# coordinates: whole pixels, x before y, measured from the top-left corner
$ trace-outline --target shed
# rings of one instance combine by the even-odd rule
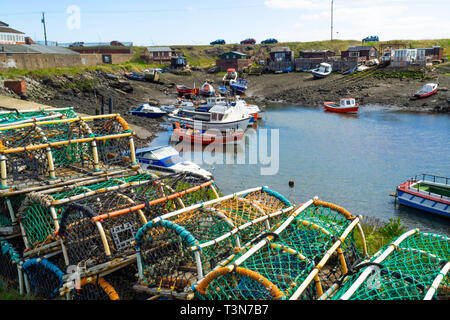
[[[236,71],[240,71],[247,68],[251,66],[252,62],[247,56],[247,55],[240,52],[234,51],[223,53],[223,54],[219,56],[219,60],[216,61],[216,65],[218,72],[222,72],[226,71],[231,68],[236,69]]]
[[[288,47],[275,47],[271,49],[270,54],[270,60],[273,61],[277,61],[290,62],[294,60],[294,52]]]
[[[170,63],[172,58],[174,54],[172,49],[169,47],[146,47],[143,52],[141,56],[141,58],[149,62]]]
[[[23,32],[10,28],[8,24],[4,22],[0,21],[0,44],[25,44],[25,35]]]
[[[347,51],[342,51],[341,54],[341,59],[356,58],[361,61],[376,59],[378,56],[378,50],[373,46],[350,46]]]
[[[171,68],[174,69],[181,69],[186,67],[187,65],[187,59],[185,56],[181,55],[176,55],[178,56],[173,56],[171,59]]]
[[[325,60],[327,59],[335,56],[335,52],[330,50],[303,50],[301,51],[300,52],[300,57],[303,58],[316,59],[321,59]]]
[[[228,60],[243,59],[247,59],[247,55],[243,53],[236,51],[229,51],[231,52],[227,52],[220,55],[219,58],[222,60]]]

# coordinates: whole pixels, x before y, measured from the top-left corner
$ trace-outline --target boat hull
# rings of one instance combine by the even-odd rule
[[[178,141],[183,142],[187,142],[193,144],[200,144],[204,145],[217,144],[235,144],[241,141],[244,136],[244,131],[240,131],[223,135],[217,134],[218,135],[200,134],[188,134],[185,130],[181,129],[174,129],[173,134],[173,138]]]
[[[415,96],[420,99],[428,97],[436,93],[437,91],[437,87],[436,89],[428,93],[423,94],[419,95],[421,94],[416,94]]]
[[[334,107],[333,105],[329,104],[324,104],[324,109],[327,111],[339,113],[357,113],[359,109],[359,106],[345,108],[343,107]]]
[[[437,215],[448,218],[450,218],[450,201],[448,201],[434,197],[431,195],[422,194],[414,190],[408,188],[413,183],[409,182],[405,182],[397,188],[397,198],[400,204]]]
[[[153,113],[145,112],[133,111],[128,112],[132,115],[137,116],[151,118],[158,118],[162,117],[167,114],[165,113]]]
[[[319,79],[327,77],[330,73],[320,73],[313,71],[311,72],[314,77]]]
[[[173,115],[168,115],[168,119],[174,126],[177,122],[182,126],[186,125],[190,127],[197,128],[201,128],[202,130],[215,129],[222,131],[225,131],[231,129],[240,129],[245,130],[248,126],[250,122],[250,117],[245,118],[245,119],[227,122],[220,122],[200,121],[187,118],[179,117]]]

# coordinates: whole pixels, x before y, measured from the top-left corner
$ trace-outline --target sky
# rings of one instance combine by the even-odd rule
[[[21,31],[35,40],[44,40],[42,12],[45,12],[48,40],[61,42],[108,42],[113,40],[132,42],[136,45],[197,45],[206,44],[217,39],[223,39],[228,43],[236,43],[247,38],[255,38],[257,42],[270,38],[276,38],[281,42],[329,40],[331,36],[331,0],[224,0],[220,1],[208,0],[111,0],[107,1],[93,0],[28,0],[14,1],[0,0],[0,20]],[[371,35],[378,35],[380,40],[423,39],[450,38],[450,0],[334,0],[334,39],[359,40]]]

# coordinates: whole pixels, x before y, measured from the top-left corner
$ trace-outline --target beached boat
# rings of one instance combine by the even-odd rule
[[[445,217],[450,218],[450,178],[426,174],[421,175],[408,180],[397,187],[396,194],[398,200],[400,204],[411,207]]]
[[[321,63],[318,68],[315,69],[311,71],[311,72],[315,78],[324,78],[329,75],[332,71],[332,67],[330,64],[326,63]]]
[[[200,94],[204,96],[211,96],[215,94],[215,90],[213,86],[207,82],[205,82],[202,86],[200,90]]]
[[[355,99],[351,98],[343,98],[345,99],[340,99],[340,103],[339,104],[335,102],[324,102],[324,109],[327,111],[342,113],[357,113],[360,107],[356,104]]]
[[[217,94],[213,96],[206,98],[206,100],[200,102],[196,109],[198,111],[209,112],[210,109],[216,105],[227,105],[227,101],[225,97],[220,96],[220,95]]]
[[[230,80],[229,85],[230,83],[230,88],[235,91],[240,93],[244,93],[247,91],[248,85],[248,81],[244,79],[241,79],[237,80]]]
[[[347,70],[342,73],[344,75],[350,74],[356,71],[357,67],[358,66],[355,66]]]
[[[415,97],[420,98],[425,98],[432,95],[436,93],[438,88],[438,84],[434,83],[428,83],[424,85],[422,89],[417,92],[416,91]]]
[[[129,111],[129,114],[137,116],[152,118],[158,118],[163,116],[167,114],[168,113],[155,106],[153,106],[147,103],[145,103],[143,104],[137,108]]]
[[[176,88],[177,92],[180,96],[189,95],[193,96],[194,95],[198,95],[200,92],[201,91],[197,88],[191,88],[184,85],[176,85]]]
[[[125,77],[131,80],[140,81],[145,81],[146,78],[144,73],[137,73],[129,72],[125,72]]]
[[[240,142],[244,136],[245,132],[241,129],[235,130],[233,129],[222,132],[218,130],[210,129],[206,131],[195,130],[192,128],[181,128],[179,124],[177,123],[173,131],[172,138],[174,141],[205,145],[216,144],[235,144]]]
[[[209,171],[203,169],[195,163],[186,160],[182,158],[177,150],[170,146],[162,146],[163,147],[137,149],[136,153],[136,158],[140,163],[142,168],[167,173],[172,173],[187,172],[196,174],[209,179],[213,176]]]
[[[229,68],[223,78],[223,81],[224,85],[229,85],[230,81],[236,81],[238,76],[238,75],[235,69],[233,68]]]
[[[176,123],[193,127],[196,129],[206,130],[211,129],[217,129],[221,131],[225,131],[229,129],[240,129],[245,130],[250,122],[250,116],[239,106],[233,107],[226,105],[216,105],[207,112],[197,112],[196,117],[190,117],[183,109],[176,110],[168,115],[168,120],[175,126]]]

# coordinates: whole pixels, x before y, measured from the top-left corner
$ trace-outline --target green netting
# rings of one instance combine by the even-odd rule
[[[250,239],[260,232],[269,230],[270,226],[279,222],[293,207],[282,197],[268,189],[263,188],[256,191],[239,193],[243,195],[220,198],[215,202],[181,210],[176,214],[172,214],[155,219],[140,229],[136,237],[136,241],[138,248],[141,284],[157,292],[161,290],[172,293],[185,293],[193,283],[234,252],[235,248],[240,247],[242,242]]]
[[[316,279],[307,279],[317,264],[337,241],[346,230],[352,228],[351,224],[354,217],[348,217],[338,212],[333,208],[313,204],[301,212],[291,221],[292,217],[271,228],[269,233],[261,235],[246,245],[244,249],[224,262],[197,284],[192,287],[199,299],[217,300],[258,299],[289,299],[301,285],[306,285],[298,299],[315,299],[341,276],[348,266],[361,260],[362,255],[356,247],[352,233],[346,238],[337,251],[330,252],[331,255],[325,265],[318,267],[318,274]]]
[[[0,112],[0,125],[14,124],[20,121],[21,122],[29,120],[32,121],[34,117],[38,121],[52,116],[62,119],[69,118],[73,118],[77,117],[77,115],[73,108],[66,108],[62,109],[54,109],[44,110],[25,112],[16,111],[4,112]]]
[[[351,277],[346,278],[341,288],[331,298],[335,300],[343,298],[353,300],[420,300],[424,299],[433,282],[441,273],[444,266],[450,262],[450,239],[444,236],[416,231],[398,244],[393,252],[380,262],[380,255],[392,245],[386,246],[375,255],[368,264],[362,264]],[[444,277],[433,297],[446,299],[450,299],[450,280],[448,274],[442,274]],[[358,279],[363,280],[360,286],[351,294],[350,289]]]

